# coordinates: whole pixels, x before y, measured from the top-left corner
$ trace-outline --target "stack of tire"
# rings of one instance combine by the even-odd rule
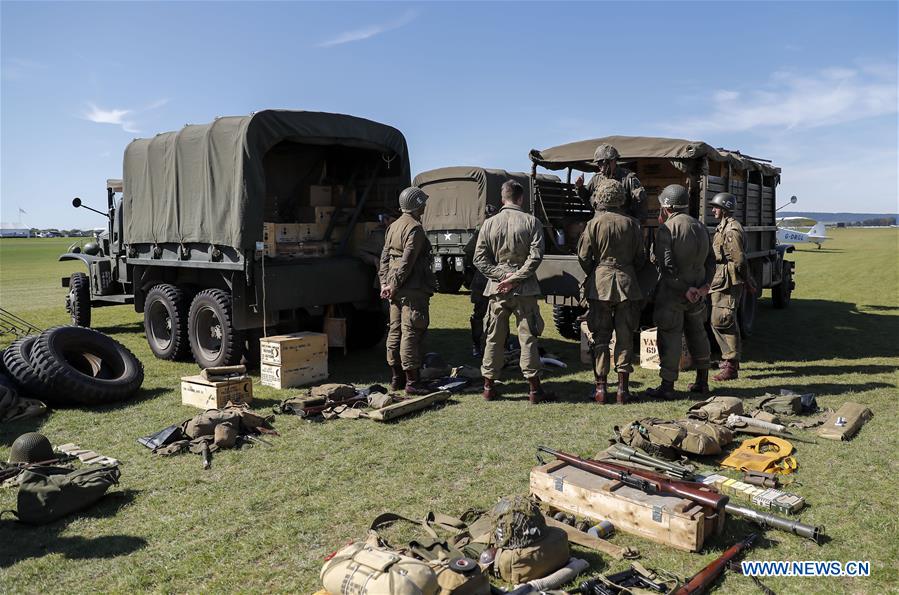
[[[2,354],[2,360],[6,373],[17,385],[20,392],[55,406],[81,406],[102,405],[126,400],[133,396],[141,386],[144,376],[143,366],[130,350],[114,339],[96,330],[74,326],[61,326],[46,330],[40,334],[23,337],[13,342]]]

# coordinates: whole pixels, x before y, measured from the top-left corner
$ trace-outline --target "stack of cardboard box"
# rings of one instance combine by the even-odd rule
[[[328,341],[326,333],[300,332],[290,334],[267,337],[260,339],[261,364],[260,375],[262,384],[280,389],[311,384],[328,378]]]

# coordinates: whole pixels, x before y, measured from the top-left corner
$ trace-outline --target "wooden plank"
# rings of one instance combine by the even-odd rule
[[[569,542],[607,554],[618,560],[627,559],[634,559],[640,556],[639,551],[629,548],[619,546],[604,539],[594,537],[571,526],[544,515],[547,526],[557,527],[565,531],[568,536]]]
[[[722,515],[706,510],[685,499],[647,493],[564,464],[559,466],[557,461],[548,465],[532,469],[530,476],[530,492],[540,500],[557,509],[595,520],[609,520],[619,530],[686,551],[697,551],[701,549],[705,538],[711,533],[720,531],[723,519]]]

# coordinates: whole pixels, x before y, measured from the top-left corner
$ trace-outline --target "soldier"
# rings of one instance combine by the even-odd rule
[[[710,347],[704,324],[706,319],[705,300],[714,271],[714,260],[710,247],[709,235],[705,226],[685,212],[689,205],[689,194],[683,186],[675,184],[666,187],[659,195],[661,210],[658,230],[655,236],[654,260],[661,273],[655,299],[654,317],[657,330],[662,382],[658,388],[645,391],[648,397],[664,399],[675,398],[674,383],[678,377],[682,342],[681,337],[685,334],[688,348],[696,368],[696,382],[688,387],[691,392],[707,393]]]
[[[595,208],[593,203],[596,187],[600,180],[607,178],[618,180],[622,185],[625,195],[625,202],[622,208],[623,213],[636,218],[641,225],[646,216],[646,207],[645,192],[638,178],[633,172],[618,166],[617,162],[619,154],[616,148],[608,144],[599,144],[594,153],[594,158],[592,163],[598,167],[598,171],[585,187],[583,174],[579,175],[575,182],[578,195],[583,201],[588,202]]]
[[[744,252],[744,234],[743,227],[732,215],[736,205],[736,197],[730,193],[717,193],[712,200],[714,215],[719,221],[712,244],[712,249],[716,264],[715,274],[711,284],[711,325],[722,355],[721,372],[713,377],[717,381],[725,381],[738,378],[738,374],[741,346],[741,337],[736,315],[736,311],[745,285],[747,291],[754,291]]]
[[[494,384],[504,364],[504,346],[509,333],[509,318],[515,314],[521,348],[520,368],[530,387],[529,400],[532,404],[552,399],[553,395],[543,390],[538,376],[541,366],[538,348],[538,338],[544,327],[537,300],[540,290],[535,274],[544,254],[544,239],[541,225],[535,217],[522,211],[524,188],[517,182],[508,179],[502,186],[502,207],[497,215],[485,221],[479,234],[474,257],[474,265],[488,279],[484,295],[489,298],[487,335],[482,366],[484,381],[484,398],[489,401],[499,396]]]
[[[587,224],[578,244],[578,256],[581,266],[587,274],[585,293],[589,303],[587,322],[594,339],[595,401],[603,405],[607,398],[607,376],[610,370],[609,343],[614,329],[616,340],[614,350],[615,368],[618,374],[617,403],[622,404],[630,400],[629,375],[633,370],[631,361],[633,336],[639,323],[640,301],[643,297],[637,281],[637,270],[643,266],[645,259],[642,230],[634,218],[625,215],[619,210],[625,200],[624,188],[617,180],[602,179],[596,186],[593,196],[597,212]]]
[[[418,187],[408,187],[399,196],[399,205],[402,215],[387,229],[384,248],[381,255],[379,274],[381,289],[380,295],[390,303],[388,336],[386,342],[387,362],[392,371],[391,387],[395,390],[402,389],[405,382],[406,395],[420,395],[428,393],[419,383],[419,373],[421,365],[422,344],[429,324],[429,301],[436,288],[436,281],[430,267],[431,246],[422,227],[421,218],[428,196]]]
[[[472,355],[479,358],[483,356],[483,349],[484,319],[488,310],[489,300],[484,294],[487,284],[487,278],[475,268],[470,287],[470,300],[473,305],[473,309],[470,319],[470,323],[472,343]],[[480,231],[479,225],[471,239],[464,248],[466,267],[473,266],[474,253]],[[485,220],[499,212],[495,205],[489,204],[485,208]]]

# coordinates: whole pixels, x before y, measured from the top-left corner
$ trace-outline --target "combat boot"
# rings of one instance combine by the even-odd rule
[[[499,394],[495,386],[495,381],[496,380],[484,377],[484,383],[483,398],[488,401],[494,400],[498,398]]]
[[[405,392],[406,396],[421,396],[430,394],[428,390],[419,383],[419,370],[405,370],[406,377]]]
[[[616,402],[619,404],[624,404],[630,401],[632,397],[629,388],[629,373],[623,372],[618,372],[618,385],[616,397]]]
[[[403,389],[405,385],[404,372],[401,365],[395,365],[391,367],[391,371],[392,375],[390,385],[392,390],[398,391]]]
[[[594,402],[601,404],[607,404],[607,377],[600,377],[596,379],[594,397]]]
[[[721,367],[721,372],[715,375],[713,379],[718,382],[733,380],[738,378],[738,363],[736,362],[725,360]]]
[[[660,384],[657,388],[650,388],[645,391],[646,396],[651,399],[666,400],[671,400],[677,398],[674,387],[674,382],[672,381],[662,380]]]
[[[551,401],[555,399],[555,395],[552,393],[544,390],[541,384],[540,378],[537,375],[528,379],[530,389],[529,396],[529,404],[537,404],[543,401]]]
[[[709,369],[698,369],[696,372],[696,378],[695,382],[689,385],[688,390],[691,392],[702,394],[708,394],[710,391],[708,381]]]

